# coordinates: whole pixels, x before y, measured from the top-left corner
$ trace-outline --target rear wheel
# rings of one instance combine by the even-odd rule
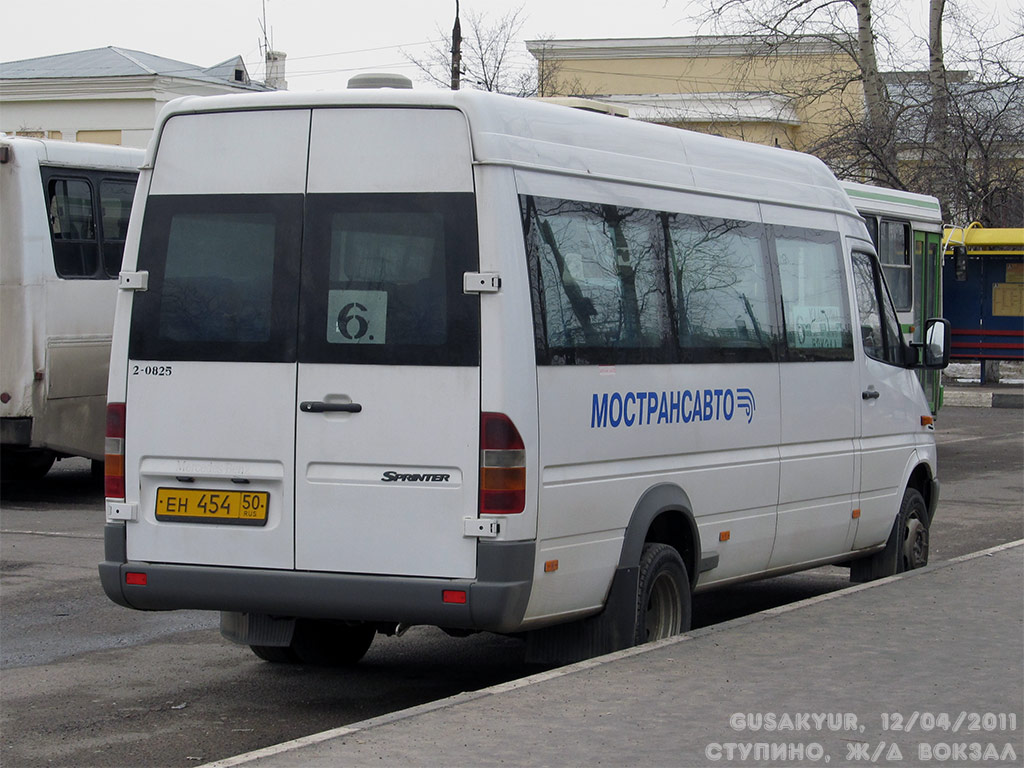
[[[250,648],[254,654],[262,660],[274,663],[298,663],[299,659],[291,647],[250,645]]]
[[[364,656],[373,641],[376,631],[374,625],[356,624],[306,619],[297,619],[290,646],[249,645],[252,652],[260,659],[274,663],[295,664],[299,663],[318,666],[344,666],[354,664]]]
[[[23,450],[7,448],[0,453],[0,482],[5,484],[34,482],[41,479],[45,476],[56,460],[56,454],[49,450],[43,449],[27,449]]]
[[[678,553],[672,546],[660,543],[649,543],[644,546],[639,567],[634,644],[640,644],[666,638],[689,630],[691,621],[691,593],[686,567]]]
[[[319,666],[345,666],[357,663],[368,650],[377,631],[373,625],[299,619],[296,623],[295,631],[290,648],[302,663]]]
[[[928,562],[929,548],[929,519],[927,505],[921,493],[916,488],[907,488],[900,509],[884,549],[872,556],[854,561],[851,565],[851,582],[864,582],[878,579],[926,566]]]

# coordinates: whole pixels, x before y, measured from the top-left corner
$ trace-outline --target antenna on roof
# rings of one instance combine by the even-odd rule
[[[259,43],[261,55],[265,55],[271,48],[268,36],[266,18],[266,0],[262,0],[262,18],[259,22],[262,35],[262,39]]]
[[[266,21],[266,0],[262,0],[262,18],[259,23],[263,37],[260,43],[260,49],[265,61],[265,83],[268,87],[278,90],[287,90],[287,84],[285,77],[285,60],[287,55],[283,52],[273,50],[272,42],[268,37],[268,29]]]

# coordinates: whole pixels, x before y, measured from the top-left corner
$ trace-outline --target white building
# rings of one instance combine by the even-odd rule
[[[115,46],[23,60],[0,63],[0,132],[38,137],[139,147],[145,147],[153,130],[157,115],[166,102],[183,95],[212,95],[243,91],[264,91],[284,88],[284,53],[272,52],[275,67],[267,69],[278,76],[272,85],[252,81],[242,58],[237,56],[207,68]]]

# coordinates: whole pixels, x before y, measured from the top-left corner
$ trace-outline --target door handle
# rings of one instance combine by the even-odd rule
[[[362,405],[357,403],[330,403],[319,401],[302,401],[299,407],[302,412],[309,413],[341,412],[354,413],[359,413],[362,409]]]
[[[880,391],[870,389],[862,392],[862,399],[865,400],[878,399],[880,396]]]

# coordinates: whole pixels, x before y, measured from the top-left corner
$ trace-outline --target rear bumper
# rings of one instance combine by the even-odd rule
[[[0,420],[0,444],[7,445],[27,446],[31,445],[31,441],[33,420],[32,417],[5,417]]]
[[[468,580],[390,576],[136,562],[125,561],[124,524],[108,522],[105,532],[106,560],[99,565],[100,578],[107,596],[117,604],[141,610],[193,609],[268,614],[275,616],[434,625],[443,627],[506,632],[516,631],[522,623],[531,591],[535,549],[534,542],[479,542],[477,580]],[[442,596],[445,590],[465,590],[466,603],[443,603]],[[125,573],[145,573],[146,586],[125,584]]]

